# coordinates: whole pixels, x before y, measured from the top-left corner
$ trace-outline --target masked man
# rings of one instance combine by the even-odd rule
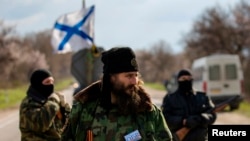
[[[210,99],[205,93],[201,92],[194,91],[192,87],[192,83],[193,79],[191,74],[189,70],[184,69],[180,70],[177,76],[178,85],[178,89],[174,92],[166,95],[164,98],[162,107],[163,113],[171,131],[175,141],[183,140],[184,141],[206,141],[207,139],[208,126],[214,123],[216,119],[216,114],[213,112],[211,112],[214,107],[213,103]],[[185,130],[179,130],[181,129],[187,129]]]
[[[61,134],[63,131],[66,124],[67,119],[67,115],[70,111],[70,107],[68,103],[66,103],[63,95],[58,93],[54,93],[54,79],[49,71],[42,69],[38,69],[31,74],[30,81],[30,85],[27,91],[27,95],[22,101],[20,107],[20,113],[19,128],[21,132],[21,141],[61,141]]]

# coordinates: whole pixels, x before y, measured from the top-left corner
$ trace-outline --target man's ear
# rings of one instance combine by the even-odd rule
[[[116,78],[117,75],[113,74],[110,74],[111,83],[112,82],[114,82]]]

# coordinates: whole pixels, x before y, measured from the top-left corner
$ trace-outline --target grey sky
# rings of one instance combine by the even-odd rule
[[[193,23],[206,9],[219,5],[223,8],[233,7],[240,0],[209,0],[205,1],[199,0],[126,0],[86,0],[86,5],[87,7],[93,4],[96,6],[95,17],[95,40],[96,44],[102,46],[106,49],[114,46],[121,45],[130,46],[134,48],[146,48],[161,40],[166,41],[173,48],[174,52],[180,52],[183,46],[179,43],[182,38],[182,35],[190,31]],[[80,10],[82,6],[82,0],[10,0],[0,0],[0,19],[3,19],[7,23],[16,25],[17,32],[23,34],[40,31],[46,29],[52,29],[55,21],[58,17],[64,14]]]

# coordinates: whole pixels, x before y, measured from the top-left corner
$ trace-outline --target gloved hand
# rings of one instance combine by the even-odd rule
[[[71,109],[68,103],[66,103],[64,107],[60,107],[60,111],[62,114],[62,118],[61,119],[63,123],[66,123],[66,121],[70,112],[70,108]]]
[[[65,120],[70,112],[71,111],[71,107],[70,107],[69,103],[66,102],[64,95],[60,94],[61,93],[56,92],[56,95],[59,97],[60,101],[60,110],[63,115],[63,122],[65,122]]]
[[[53,93],[49,98],[49,99],[54,100],[59,104],[60,108],[60,110],[59,110],[57,115],[59,119],[61,119],[63,122],[64,123],[67,117],[71,110],[71,105],[70,107],[69,103],[66,102],[64,95],[61,94],[56,92],[57,93]]]
[[[198,126],[199,124],[200,126],[201,120],[201,116],[199,115],[190,115],[192,116],[188,116],[186,119],[186,126],[190,128],[193,128]]]

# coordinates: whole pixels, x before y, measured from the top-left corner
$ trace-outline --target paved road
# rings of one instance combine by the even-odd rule
[[[18,125],[19,120],[18,107],[17,108],[11,109],[7,111],[0,111],[0,140],[3,141],[19,141],[20,139],[20,134],[19,130]],[[249,124],[250,126],[250,118],[240,115],[236,113],[228,112],[223,112],[225,113],[220,113],[218,114],[218,118],[215,124]],[[165,94],[165,92],[163,91],[159,91],[147,88],[146,89],[151,95],[153,103],[154,103],[158,106],[160,106],[162,102],[162,99]],[[72,98],[73,88],[69,88],[62,92],[66,95],[65,96],[67,101],[71,103],[72,102]]]
[[[5,113],[4,116],[1,116],[0,121],[0,140],[3,141],[19,141],[20,139],[20,134],[18,128],[18,121],[19,119],[18,110],[14,109],[16,110],[7,111],[3,112]]]

